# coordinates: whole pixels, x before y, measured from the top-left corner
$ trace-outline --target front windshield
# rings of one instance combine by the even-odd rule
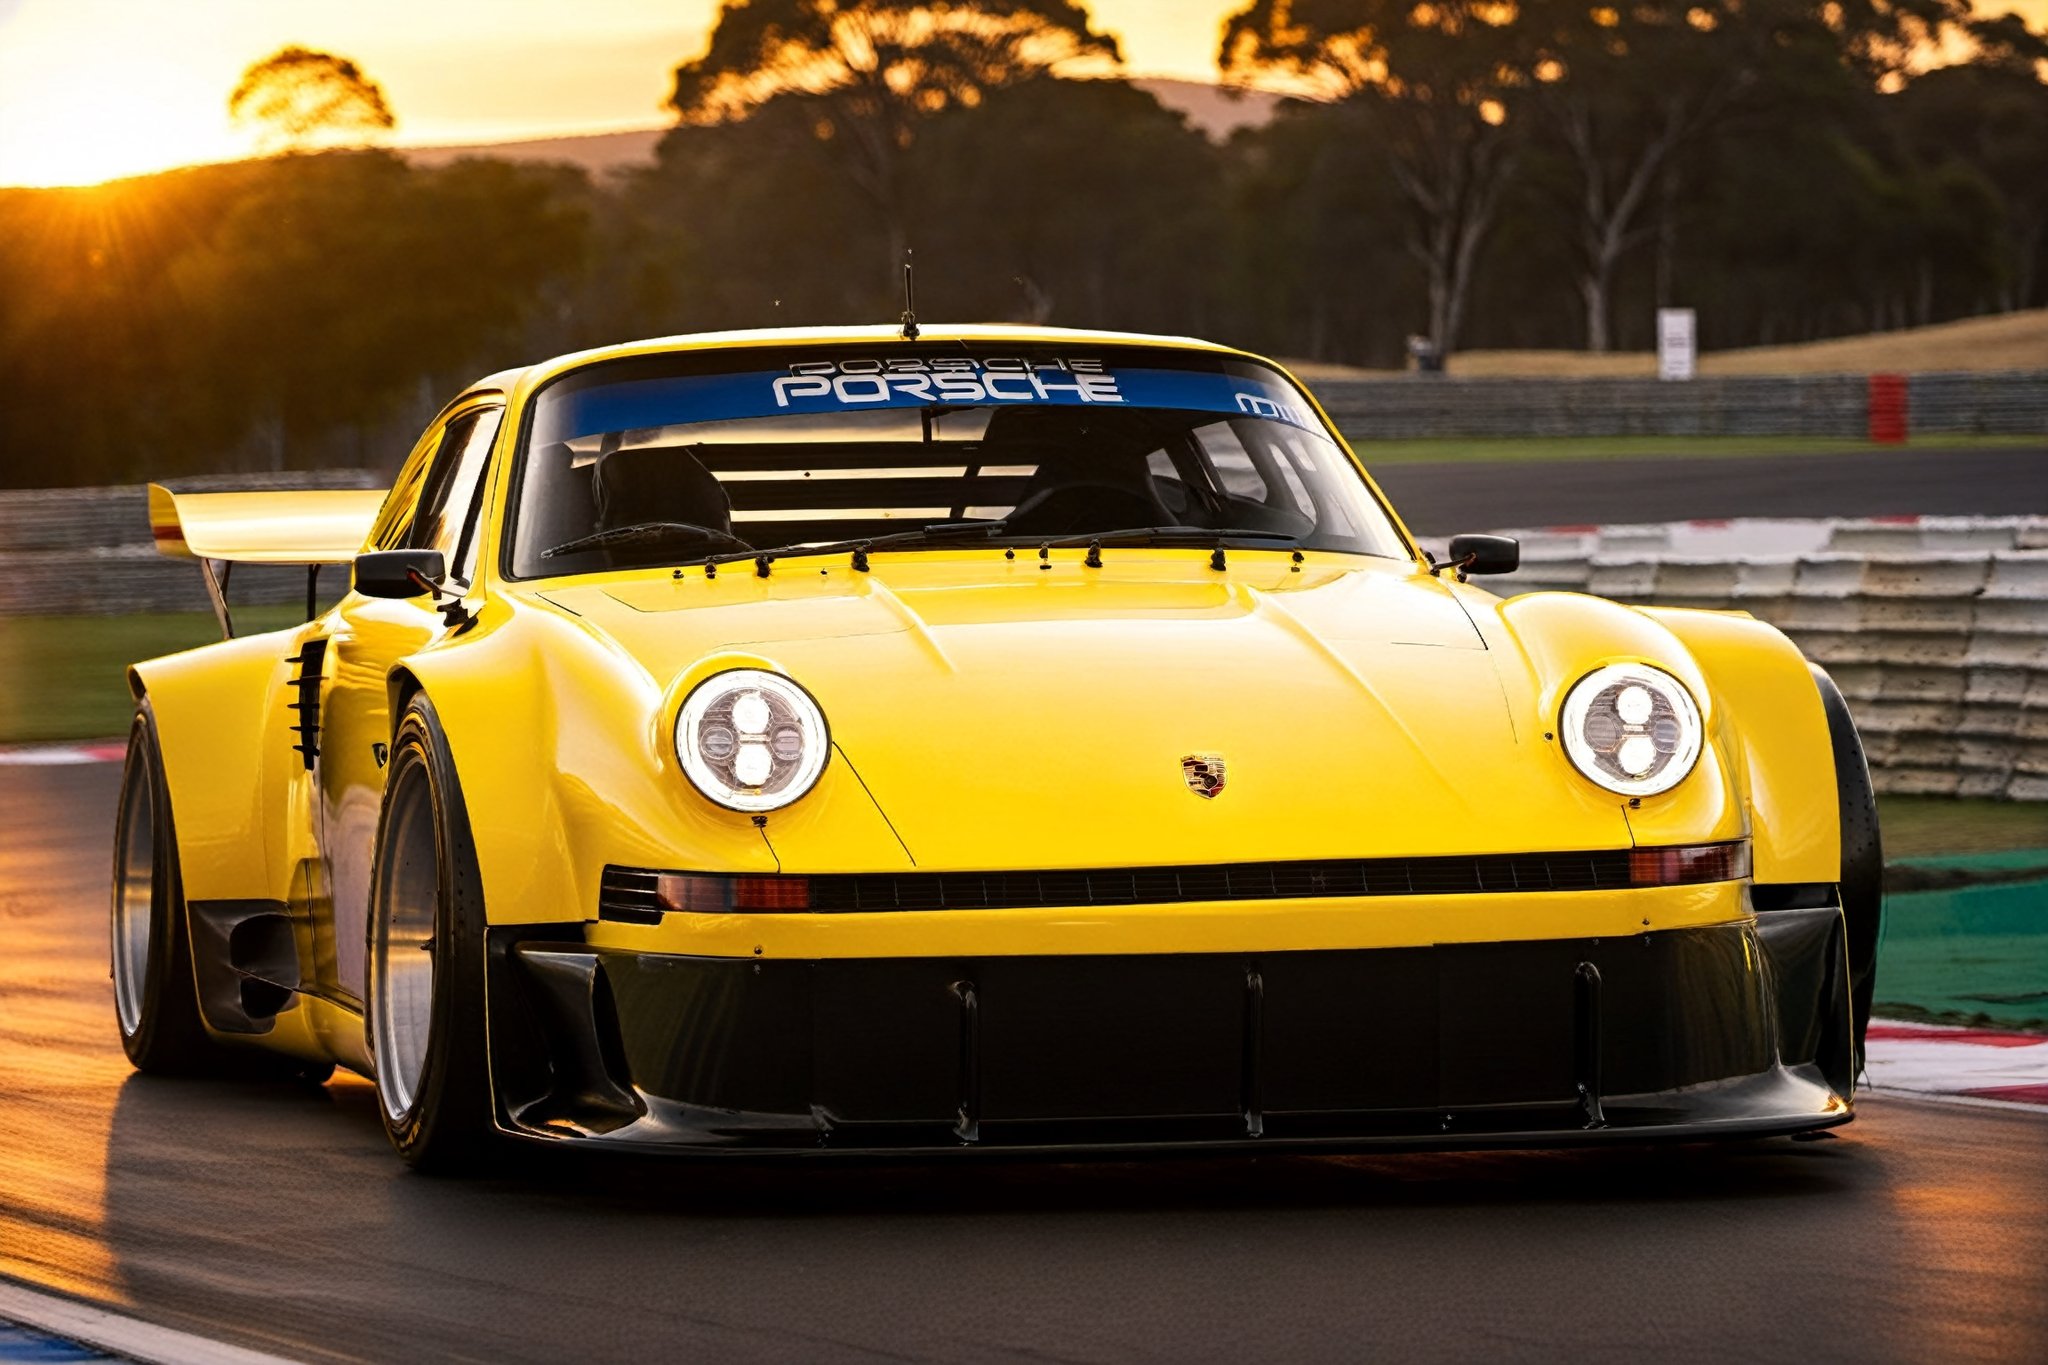
[[[936,528],[924,544],[960,544],[962,531],[1001,546],[1113,535],[1119,545],[1239,537],[1247,547],[1304,548],[1393,557],[1407,553],[1383,509],[1301,395],[1274,370],[1234,356],[1143,347],[1004,348],[906,344],[706,351],[609,362],[564,376],[537,395],[515,507],[510,572],[520,579],[685,563],[785,547],[831,544]]]

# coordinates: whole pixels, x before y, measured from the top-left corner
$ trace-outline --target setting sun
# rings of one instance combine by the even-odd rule
[[[87,78],[50,72],[41,81],[10,88],[11,116],[0,127],[0,181],[28,185],[83,185],[195,161],[216,160],[244,154],[244,145],[231,134],[217,99],[207,99],[175,65],[121,58],[97,69]]]

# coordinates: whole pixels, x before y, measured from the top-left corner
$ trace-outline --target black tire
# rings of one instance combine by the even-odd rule
[[[182,889],[178,851],[153,712],[146,698],[140,702],[132,722],[115,829],[110,926],[110,975],[114,983],[116,1021],[126,1055],[140,1072],[161,1075],[213,1074],[220,1069],[224,1051],[207,1035],[199,1013]]]
[[[1839,892],[1845,917],[1856,1073],[1862,1070],[1865,1038],[1872,1010],[1878,950],[1883,918],[1883,858],[1877,804],[1864,750],[1846,702],[1828,674],[1815,665],[1813,672],[1828,720],[1838,790],[1841,861]]]
[[[467,814],[451,755],[432,704],[423,693],[412,698],[399,721],[390,752],[372,876],[366,959],[369,975],[365,1017],[384,1127],[399,1156],[417,1170],[447,1174],[478,1167],[496,1147],[485,1030],[485,919],[480,877]],[[432,968],[424,1032],[405,1023],[423,1012],[401,1013],[400,997],[416,1001],[417,967],[407,985],[405,954],[425,948]],[[401,937],[425,910],[429,884],[431,937],[424,946]],[[417,1057],[416,1075],[403,1059]]]
[[[257,1080],[283,1080],[318,1086],[331,1077],[335,1066],[249,1048],[224,1046],[209,1035],[202,1023],[174,824],[153,711],[146,697],[139,703],[132,725],[116,821],[110,928],[117,1025],[126,1055],[145,1074]],[[147,901],[149,920],[139,969],[122,970],[124,894]],[[140,909],[138,900],[129,900],[127,909]],[[146,874],[147,888],[136,884]]]

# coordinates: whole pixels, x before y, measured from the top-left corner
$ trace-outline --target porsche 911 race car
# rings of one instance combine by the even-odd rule
[[[1476,1146],[1798,1133],[1849,1120],[1880,918],[1875,807],[1859,741],[1837,690],[1781,633],[1741,613],[1645,609],[1554,591],[1497,599],[1465,579],[1517,566],[1513,540],[1459,536],[1441,563],[1420,549],[1310,394],[1272,362],[1193,340],[1032,328],[738,332],[616,346],[482,379],[435,418],[385,496],[327,492],[151,496],[159,546],[200,561],[231,639],[131,669],[136,707],[117,832],[111,959],[121,1039],[143,1071],[351,1069],[373,1079],[390,1139],[409,1163],[448,1169],[506,1141],[706,1153],[901,1153]],[[236,638],[218,580],[242,562],[352,566],[348,595],[296,628]]]

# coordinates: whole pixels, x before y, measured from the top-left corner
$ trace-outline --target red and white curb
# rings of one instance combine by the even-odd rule
[[[1874,1020],[1867,1033],[1866,1076],[1870,1088],[1878,1093],[1962,1103],[2029,1108],[2048,1113],[2048,1035],[1973,1028]]]
[[[0,747],[0,766],[63,766],[121,762],[125,757],[126,745],[123,741],[108,740],[82,743],[12,746]]]

